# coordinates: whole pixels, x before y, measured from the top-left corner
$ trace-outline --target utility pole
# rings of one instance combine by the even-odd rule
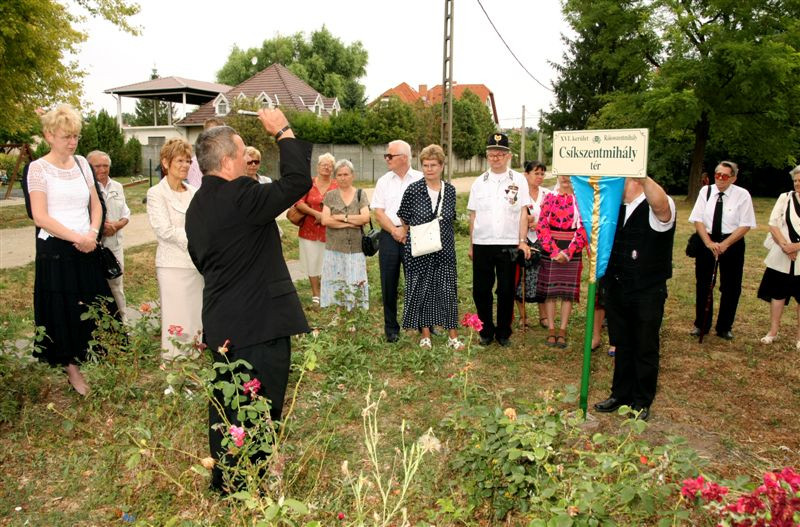
[[[454,0],[445,0],[444,31],[443,49],[442,114],[441,142],[446,158],[446,181],[451,181],[452,174],[453,156],[452,146],[453,102],[452,86],[453,78],[453,30],[454,26],[453,9]]]
[[[541,128],[542,116],[542,112],[540,109],[540,117],[538,129],[538,160],[544,164],[543,149],[543,137]]]
[[[525,163],[525,141],[526,137],[525,116],[525,104],[522,107],[521,134],[520,132],[520,165],[524,171]]]

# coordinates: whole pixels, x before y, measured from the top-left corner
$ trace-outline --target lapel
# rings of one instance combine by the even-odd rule
[[[168,204],[175,210],[180,213],[185,215],[189,205],[184,205],[181,201],[176,198],[174,193],[170,188],[166,177],[159,182],[162,193],[165,197]],[[193,195],[195,191],[195,189],[184,182],[182,184],[186,191]]]

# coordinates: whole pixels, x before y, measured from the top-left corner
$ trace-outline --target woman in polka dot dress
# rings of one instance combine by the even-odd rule
[[[417,329],[421,332],[420,348],[431,349],[431,327],[441,326],[448,330],[449,336],[447,346],[455,350],[463,349],[464,345],[457,337],[458,319],[457,277],[453,222],[456,216],[456,195],[455,188],[441,179],[445,156],[441,146],[431,145],[423,149],[419,156],[425,178],[412,184],[404,192],[398,214],[407,233],[403,259],[406,272],[404,312],[402,324],[404,328]],[[427,223],[438,215],[441,210],[440,230],[442,249],[426,255],[415,257],[411,255],[411,239],[409,226]]]

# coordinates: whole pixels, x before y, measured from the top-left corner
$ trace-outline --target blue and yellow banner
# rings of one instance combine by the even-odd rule
[[[622,203],[625,181],[625,177],[608,177],[572,176],[571,179],[582,222],[589,240],[589,247],[596,251],[594,265],[590,265],[590,282],[594,282],[600,279],[605,273],[612,249],[620,207]],[[595,192],[595,185],[598,185],[599,192]],[[595,236],[597,241],[596,246],[594,242]]]

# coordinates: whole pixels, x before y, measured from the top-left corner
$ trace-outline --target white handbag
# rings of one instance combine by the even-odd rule
[[[417,257],[433,253],[441,250],[442,248],[440,228],[442,191],[444,190],[444,184],[439,194],[436,209],[434,213],[436,217],[431,221],[423,224],[410,226],[410,230],[411,252],[413,257]]]

